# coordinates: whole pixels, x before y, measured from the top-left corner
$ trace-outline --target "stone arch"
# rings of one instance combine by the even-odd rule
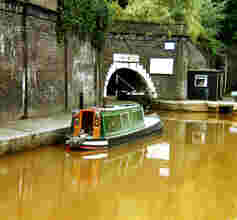
[[[105,79],[104,88],[104,97],[108,96],[107,95],[107,88],[112,75],[118,70],[122,68],[125,68],[130,69],[139,74],[144,80],[150,92],[150,94],[152,98],[156,98],[158,97],[153,81],[152,81],[150,76],[147,72],[143,65],[136,63],[113,63],[110,67]]]

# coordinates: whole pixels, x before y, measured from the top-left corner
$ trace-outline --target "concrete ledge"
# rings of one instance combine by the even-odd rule
[[[47,145],[55,144],[59,143],[63,143],[64,138],[64,134],[66,133],[68,129],[59,129],[56,131],[49,131],[41,133],[35,133],[12,137],[5,139],[1,139],[0,142],[0,154],[5,154],[3,153],[22,151],[28,150],[36,148],[40,146]]]
[[[236,102],[228,101],[216,101],[188,100],[159,100],[154,103],[153,103],[152,107],[153,109],[162,110],[173,110],[182,111],[201,112],[218,112],[220,111],[220,107],[225,106],[233,106],[233,111],[236,111],[237,109],[237,104]]]
[[[8,123],[4,125],[0,128],[0,155],[3,154],[13,152],[24,151],[36,148],[43,145],[49,145],[53,144],[64,143],[65,134],[69,131],[70,124],[71,114],[61,114],[57,116],[49,118],[33,119],[14,121]]]

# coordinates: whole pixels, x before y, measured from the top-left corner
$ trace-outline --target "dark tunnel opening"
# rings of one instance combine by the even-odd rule
[[[134,92],[145,92],[147,86],[143,78],[136,72],[130,69],[124,68],[117,70],[111,77],[107,87],[107,96],[115,96],[119,94],[119,93]]]

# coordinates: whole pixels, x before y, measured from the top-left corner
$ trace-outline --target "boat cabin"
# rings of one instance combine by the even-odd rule
[[[144,121],[144,115],[143,108],[138,104],[123,104],[119,105],[112,105],[106,106],[102,108],[93,107],[88,109],[82,109],[78,112],[73,113],[72,118],[72,130],[73,136],[78,136],[82,133],[86,133],[89,138],[98,138],[105,137],[103,138],[119,135],[121,135],[145,126]]]

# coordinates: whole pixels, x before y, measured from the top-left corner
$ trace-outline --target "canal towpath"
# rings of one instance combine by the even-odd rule
[[[22,120],[12,121],[5,123],[0,126],[0,155],[3,154],[13,152],[24,151],[33,149],[43,145],[48,145],[52,144],[63,143],[64,137],[70,126],[71,113],[60,113],[55,115],[42,118],[31,118]]]

